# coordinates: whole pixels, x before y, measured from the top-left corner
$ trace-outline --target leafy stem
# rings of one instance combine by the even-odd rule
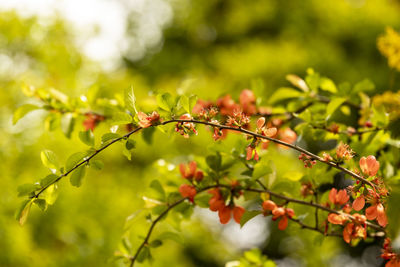
[[[164,125],[176,122],[182,122],[180,123],[188,122],[216,127],[220,129],[224,129],[243,133],[250,136],[257,138],[265,139],[270,141],[290,148],[305,154],[312,158],[346,173],[365,184],[367,184],[374,188],[374,186],[371,182],[359,175],[331,161],[326,161],[321,157],[310,152],[296,145],[291,144],[274,138],[269,137],[241,128],[237,128],[230,126],[217,124],[212,122],[195,120],[172,119],[159,123],[162,125]],[[81,166],[88,163],[93,158],[98,154],[115,143],[121,140],[128,138],[133,134],[143,129],[142,127],[138,127],[121,137],[116,138],[96,151],[91,155],[87,158],[77,164],[72,168],[66,172],[62,174],[56,179],[52,182],[41,188],[32,198],[38,198],[48,187],[62,179],[62,178],[67,176],[76,169]]]

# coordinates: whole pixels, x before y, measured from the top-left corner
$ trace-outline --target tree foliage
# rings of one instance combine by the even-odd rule
[[[395,259],[398,251],[398,170],[399,105],[396,78],[398,7],[385,1],[367,1],[359,7],[354,1],[316,1],[280,1],[211,1],[171,1],[174,17],[163,33],[164,43],[138,60],[125,55],[120,67],[109,73],[82,55],[67,24],[59,20],[42,21],[38,18],[23,18],[12,12],[0,14],[1,73],[0,78],[2,110],[1,148],[3,193],[0,225],[2,230],[0,265],[9,266],[121,266],[132,263],[155,266],[269,266],[292,260],[311,266],[323,266],[342,257],[363,261],[371,254],[370,264],[379,264]],[[253,224],[266,231],[259,234],[262,239],[244,246],[231,237],[250,230]],[[395,29],[384,31],[388,24]],[[135,36],[135,26],[129,34]],[[13,213],[18,221],[11,221]],[[131,15],[132,26],[136,16]]]

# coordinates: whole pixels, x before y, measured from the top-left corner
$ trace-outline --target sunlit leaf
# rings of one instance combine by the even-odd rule
[[[106,143],[107,141],[115,139],[120,137],[122,136],[116,133],[107,133],[103,135],[101,139],[102,139],[102,143]]]
[[[85,144],[89,146],[94,146],[94,141],[95,143],[93,132],[90,130],[86,130],[88,131],[83,131],[79,132],[79,137],[81,141]]]
[[[270,162],[269,161],[261,160],[254,165],[254,169],[252,175],[253,179],[257,179],[266,175],[272,173],[272,170],[270,166]]]
[[[335,92],[336,94],[337,90],[336,86],[332,80],[327,78],[321,78],[320,83],[320,87],[322,90],[327,91],[334,94]]]
[[[44,150],[42,151],[41,152],[41,159],[44,166],[50,169],[52,169],[57,170],[59,167],[59,163],[57,157],[54,152],[53,152],[50,150]]]
[[[134,93],[133,86],[129,87],[131,88],[125,89],[124,96],[125,107],[133,114],[135,114],[137,113],[136,106],[136,98]]]
[[[80,162],[86,157],[90,154],[89,151],[84,151],[80,152],[77,152],[73,154],[67,159],[66,166],[66,171],[68,171],[70,170]]]
[[[289,74],[287,76],[286,74],[286,79],[293,85],[302,90],[305,92],[308,92],[309,90],[309,89],[305,81],[298,76],[297,75]]]
[[[335,98],[331,100],[327,106],[326,113],[326,120],[330,120],[329,119],[334,112],[346,101],[346,98]]]
[[[157,103],[160,108],[166,111],[171,111],[172,109],[175,105],[174,101],[172,97],[169,93],[165,93],[163,94],[158,94],[156,98],[157,99]]]
[[[288,171],[290,172],[286,172],[283,176],[283,177],[292,181],[298,181],[303,177],[303,173],[302,172],[294,171]]]
[[[13,120],[13,124],[15,124],[23,117],[27,114],[32,111],[40,108],[40,107],[30,104],[26,104],[21,106],[14,112]]]
[[[45,202],[49,205],[53,205],[55,202],[58,196],[58,187],[57,183],[53,183],[55,184],[50,185],[46,190],[41,193],[41,197],[47,201]]]
[[[166,195],[164,189],[161,184],[158,180],[152,180],[152,182],[150,184],[150,188],[151,188],[157,193],[161,200],[165,200]]]
[[[30,209],[32,205],[33,199],[27,199],[29,200],[24,200],[20,205],[15,214],[15,218],[18,220],[20,225],[23,225],[26,221],[29,214]]]
[[[47,208],[47,204],[45,199],[36,199],[34,200],[34,204],[35,204],[43,211],[45,211]]]
[[[284,87],[285,88],[280,88],[274,92],[272,96],[269,98],[269,102],[272,104],[276,103],[280,101],[289,99],[293,98],[297,98],[301,96],[304,93],[292,88],[288,88]]]
[[[70,138],[74,128],[75,120],[75,119],[72,113],[67,113],[63,115],[61,119],[61,129],[66,137],[69,138]]]
[[[178,234],[173,232],[167,231],[169,232],[164,232],[159,235],[158,235],[157,239],[164,240],[172,240],[180,244],[183,244],[183,237]]]
[[[115,112],[112,118],[112,123],[118,125],[122,125],[132,123],[132,117],[128,114],[124,112]]]
[[[18,192],[18,197],[29,195],[30,195],[36,191],[36,190],[40,189],[40,185],[36,184],[25,184],[18,186],[17,190]]]

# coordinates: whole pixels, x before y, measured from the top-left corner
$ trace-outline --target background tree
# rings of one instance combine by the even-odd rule
[[[312,67],[336,81],[349,81],[352,86],[367,77],[377,85],[373,88],[369,83],[363,85],[372,89],[366,94],[372,96],[387,90],[396,90],[396,82],[390,83],[391,75],[385,61],[376,48],[375,41],[386,25],[398,26],[397,5],[379,1],[369,1],[360,6],[348,1],[333,1],[322,4],[318,1],[281,3],[277,1],[243,3],[239,1],[227,4],[221,1],[203,3],[193,1],[189,6],[178,2],[171,3],[174,11],[174,22],[165,30],[162,49],[151,51],[142,59],[134,60],[127,54],[121,67],[110,73],[102,71],[97,64],[86,59],[75,46],[68,26],[57,19],[44,27],[35,18],[25,19],[13,13],[2,13],[0,20],[2,43],[2,74],[0,79],[3,111],[1,119],[3,123],[1,151],[4,195],[1,206],[2,252],[0,261],[3,266],[28,265],[42,266],[99,265],[123,264],[106,262],[119,245],[121,236],[125,235],[135,248],[138,243],[137,232],[145,233],[149,225],[141,221],[131,221],[135,231],[124,232],[124,222],[126,217],[143,207],[142,194],[154,177],[172,176],[178,179],[179,173],[171,166],[212,153],[207,149],[211,136],[203,131],[194,139],[185,140],[178,135],[167,143],[162,133],[154,132],[152,146],[137,137],[132,161],[125,160],[118,149],[107,150],[101,157],[105,166],[100,174],[90,170],[81,188],[77,190],[62,182],[59,200],[44,213],[33,207],[28,224],[21,229],[11,217],[18,206],[16,191],[17,185],[33,182],[49,173],[43,168],[37,168],[40,164],[40,151],[46,148],[55,152],[63,163],[72,152],[84,150],[87,146],[79,141],[78,135],[85,117],[76,115],[75,128],[68,140],[70,115],[39,111],[32,112],[12,127],[10,119],[14,110],[24,103],[39,104],[38,100],[28,100],[20,91],[21,86],[28,93],[30,86],[44,89],[51,94],[51,98],[62,99],[67,97],[49,89],[54,88],[72,98],[87,94],[89,105],[78,106],[82,112],[86,112],[94,99],[115,98],[121,102],[123,89],[128,88],[133,84],[141,110],[150,111],[157,107],[153,96],[159,90],[173,92],[178,88],[187,95],[196,94],[199,98],[214,100],[229,92],[236,100],[243,88],[251,88],[261,100],[261,106],[273,103],[269,98],[279,86],[290,86],[283,78],[289,73],[304,74],[307,67]],[[287,262],[299,261],[311,265],[323,264],[342,252],[370,262],[379,254],[380,243],[361,243],[352,249],[338,239],[329,239],[318,246],[319,233],[311,234],[290,224],[285,232],[273,230],[258,244],[269,257]],[[157,250],[154,265],[170,264],[186,266],[222,266],[227,260],[237,259],[241,253],[226,239],[219,243],[217,224],[207,225],[218,218],[203,219],[182,225],[184,245],[169,240]],[[396,177],[397,153],[393,142],[378,136],[371,138],[370,146],[364,148],[364,141],[352,144],[352,148],[361,155],[374,154],[383,164],[385,177]],[[301,143],[315,153],[333,146],[316,142],[324,130],[311,129]],[[295,154],[277,151],[277,155],[294,163],[292,172],[305,172]],[[358,126],[359,114],[352,110],[352,116],[345,117],[339,112],[334,119],[347,125]],[[373,98],[375,102],[386,103],[396,99],[389,93]],[[109,130],[107,123],[100,123],[96,129],[96,137]],[[96,111],[107,115],[106,102]],[[277,170],[286,168],[285,161],[277,162]],[[281,111],[294,110],[281,102]],[[338,186],[343,182],[338,176],[333,184]],[[232,136],[231,144],[242,138]],[[280,179],[285,173],[277,171]],[[238,231],[228,227],[225,231]],[[393,110],[398,106],[394,101]]]

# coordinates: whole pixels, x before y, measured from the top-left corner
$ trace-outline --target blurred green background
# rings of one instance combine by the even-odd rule
[[[79,96],[95,85],[99,87],[101,96],[111,97],[134,85],[139,107],[145,108],[151,101],[150,96],[159,91],[193,93],[204,99],[214,99],[229,92],[235,99],[243,88],[257,89],[258,96],[267,99],[277,87],[289,85],[284,76],[291,72],[303,77],[307,68],[311,67],[338,82],[348,81],[353,84],[367,77],[376,84],[377,92],[398,89],[397,84],[389,85],[394,74],[376,48],[376,38],[384,32],[386,26],[400,29],[400,5],[399,1],[367,0],[334,0],[278,1],[168,0],[159,2],[169,10],[169,20],[161,26],[161,37],[149,35],[145,45],[140,42],[149,22],[128,6],[123,48],[109,67],[85,54],[78,39],[81,33],[60,15],[37,17],[3,9],[0,13],[0,124],[0,188],[0,266],[122,266],[121,262],[109,261],[113,254],[120,246],[120,238],[128,234],[124,231],[127,217],[143,206],[142,193],[153,178],[162,178],[166,174],[179,176],[173,165],[191,157],[206,154],[210,135],[201,135],[188,141],[178,136],[168,141],[156,139],[151,147],[138,136],[138,144],[131,162],[122,156],[120,148],[111,149],[100,155],[106,166],[99,174],[91,170],[81,189],[73,188],[63,180],[58,201],[44,213],[34,207],[26,225],[20,228],[13,215],[18,203],[16,188],[19,184],[34,181],[46,175],[47,171],[40,163],[40,151],[45,148],[55,151],[63,162],[72,153],[84,148],[74,133],[71,141],[59,131],[44,131],[42,112],[34,112],[13,126],[11,122],[13,111],[24,103],[35,103],[22,94],[21,87],[55,88],[71,96]],[[184,246],[172,241],[157,249],[153,266],[224,266],[225,262],[239,258],[242,249],[258,246],[283,266],[341,266],[345,263],[354,266],[375,266],[380,263],[375,257],[379,248],[362,246],[349,250],[341,240],[327,239],[320,246],[314,233],[300,231],[297,225],[283,233],[261,219],[248,227],[246,234],[241,234],[237,226],[218,227],[216,216],[199,210],[190,223],[183,223]],[[134,232],[143,234],[149,224],[133,222]],[[108,126],[104,125],[95,131],[104,132]],[[124,1],[115,1],[124,7]],[[152,7],[157,11],[157,4]]]

